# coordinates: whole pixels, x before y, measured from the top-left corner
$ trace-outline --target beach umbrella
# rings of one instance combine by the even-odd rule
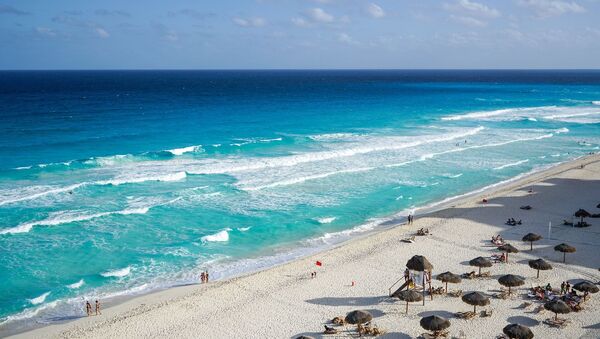
[[[423,256],[419,255],[415,255],[407,262],[406,267],[411,270],[416,271],[424,272],[425,271],[430,271],[433,269],[433,265]]]
[[[540,258],[540,259],[533,260],[529,260],[528,265],[532,268],[537,270],[537,274],[536,278],[539,278],[539,271],[542,270],[551,270],[552,266],[547,262]]]
[[[347,314],[345,318],[345,322],[352,324],[362,324],[368,322],[372,320],[372,316],[368,311],[356,310]]]
[[[507,335],[510,339],[532,339],[534,336],[533,332],[527,327],[522,325],[516,324],[512,324],[505,326],[503,329],[503,333]]]
[[[433,315],[431,316],[425,317],[420,320],[420,324],[422,328],[429,331],[433,331],[435,336],[437,336],[439,331],[440,332],[451,326],[450,321],[440,316]]]
[[[479,275],[481,275],[481,268],[484,267],[490,267],[492,266],[492,262],[488,259],[483,257],[478,257],[469,261],[469,265],[472,266],[478,267],[479,269]]]
[[[583,219],[586,218],[591,217],[591,214],[587,211],[583,209],[580,209],[574,213],[574,216],[580,218],[581,218],[581,223],[583,223]]]
[[[525,279],[522,277],[516,275],[508,274],[503,276],[502,276],[497,280],[500,284],[509,288],[509,294],[511,294],[511,287],[515,287],[523,285],[525,283]]]
[[[544,306],[545,309],[555,313],[555,320],[559,319],[558,318],[558,314],[565,314],[570,313],[571,309],[570,308],[565,302],[559,299],[555,299],[555,300],[545,303]]]
[[[518,253],[519,251],[519,250],[510,244],[506,243],[501,246],[498,247],[498,250],[502,251],[506,253],[506,258],[508,263],[508,253]]]
[[[563,264],[566,260],[566,253],[572,253],[576,252],[576,248],[572,246],[562,243],[560,244],[555,246],[554,249],[556,251],[562,252],[563,254]]]
[[[525,242],[530,242],[530,250],[532,250],[532,246],[533,242],[538,241],[542,239],[542,236],[534,233],[528,233],[521,239]]]
[[[600,290],[599,289],[596,285],[588,281],[582,281],[573,285],[573,288],[580,291],[590,293],[596,293]],[[584,296],[584,301],[585,299],[585,294]]]
[[[423,256],[419,255],[415,255],[407,262],[406,267],[410,270],[422,272],[431,272],[434,266]],[[425,285],[426,283],[425,278],[425,274],[423,274],[423,305],[425,305]],[[431,292],[431,299],[433,299],[433,295]]]
[[[415,302],[422,301],[423,297],[422,294],[421,294],[414,290],[405,290],[398,292],[395,296],[397,297],[401,300],[406,302],[406,313],[408,313],[408,306],[409,302]]]
[[[470,305],[474,306],[474,312],[476,312],[476,307],[478,306],[482,306],[489,305],[490,303],[489,297],[479,292],[471,292],[462,296],[462,301]]]
[[[462,280],[460,276],[456,274],[449,272],[445,272],[440,274],[435,278],[445,283],[445,290],[447,294],[448,288],[448,283],[460,283]]]

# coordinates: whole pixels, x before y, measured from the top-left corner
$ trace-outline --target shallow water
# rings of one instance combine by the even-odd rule
[[[82,300],[144,293],[159,288],[198,281],[199,271],[207,268],[216,279],[277,264],[379,227],[386,217],[493,184],[539,168],[598,151],[600,144],[600,71],[527,71],[438,71],[116,72],[1,72],[0,85],[0,234],[1,326],[19,328],[82,314]]]

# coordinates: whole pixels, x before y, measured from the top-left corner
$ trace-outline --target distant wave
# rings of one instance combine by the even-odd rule
[[[592,101],[592,104],[596,105],[600,105],[600,101]]]
[[[182,155],[186,153],[189,153],[198,152],[202,150],[202,146],[200,145],[194,145],[196,146],[191,146],[180,148],[179,148],[168,150],[166,151],[172,154],[177,156]]]
[[[121,269],[118,269],[104,272],[100,274],[101,276],[106,277],[123,277],[129,275],[131,271],[131,267],[129,266],[126,267]]]
[[[318,218],[315,220],[321,224],[327,224],[331,223],[337,219],[336,217],[325,217],[321,218]]]
[[[588,106],[546,106],[519,108],[510,108],[497,110],[473,112],[459,115],[454,115],[442,117],[441,120],[449,121],[468,120],[478,120],[507,121],[524,120],[537,121],[541,119],[574,123],[588,124],[600,122],[600,111],[596,106]]]
[[[77,289],[84,285],[84,279],[79,280],[79,281],[72,284],[66,285],[67,288],[72,289]]]
[[[445,177],[450,178],[457,178],[462,176],[463,174],[464,173],[459,173],[457,174],[448,174],[444,175]]]
[[[179,181],[185,179],[187,175],[185,171],[179,172],[159,175],[145,176],[138,177],[134,176],[130,177],[119,177],[108,180],[100,181],[95,182],[94,184],[101,185],[112,185],[116,186],[124,184],[139,183],[150,181],[157,181],[164,182]]]
[[[414,141],[396,142],[395,143],[385,142],[380,144],[318,152],[312,152],[275,158],[255,159],[247,159],[246,164],[241,164],[234,162],[223,161],[216,166],[212,166],[204,169],[200,168],[194,168],[186,169],[189,174],[224,174],[279,167],[292,167],[300,164],[328,160],[370,153],[374,152],[398,150],[439,142],[443,142],[463,138],[477,134],[485,128],[481,126],[464,131],[433,136],[424,135]]]
[[[51,292],[47,292],[35,298],[29,299],[29,302],[33,305],[37,305],[43,303],[47,297],[51,294]]]
[[[236,229],[241,232],[245,232],[251,229],[253,227],[241,227]]]
[[[23,196],[11,197],[6,198],[0,201],[0,206],[2,205],[14,203],[34,199],[48,195],[53,194],[70,192],[84,185],[85,184],[81,183],[67,186],[59,187],[39,187],[45,190],[43,190],[38,192],[34,192],[27,194]]]
[[[27,233],[35,226],[53,226],[75,222],[86,221],[111,215],[121,215],[142,214],[146,214],[152,206],[146,207],[134,208],[118,211],[104,212],[92,214],[80,214],[76,211],[72,211],[55,213],[50,217],[43,220],[25,223],[19,225],[8,229],[0,230],[0,234],[6,234]]]
[[[493,170],[500,170],[505,168],[517,166],[522,164],[525,163],[529,162],[529,159],[524,159],[526,160],[521,160],[516,162],[510,163],[493,168]]]
[[[465,147],[455,148],[449,150],[433,153],[424,154],[415,160],[411,160],[398,163],[379,166],[352,168],[298,177],[274,182],[267,184],[255,186],[245,186],[239,183],[237,184],[242,190],[249,191],[255,191],[282,186],[286,186],[298,184],[313,180],[321,179],[336,175],[351,173],[365,172],[381,168],[388,168],[401,167],[418,162],[429,160],[437,156],[465,151],[475,149],[494,147],[502,146],[518,142],[531,141],[554,137],[553,132],[533,137],[513,139],[506,141],[480,145],[473,145]]]
[[[228,228],[226,229],[214,234],[201,237],[201,241],[204,242],[227,242],[229,239],[229,232],[232,229]]]

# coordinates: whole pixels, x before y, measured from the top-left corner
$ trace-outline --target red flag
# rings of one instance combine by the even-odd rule
[[[322,263],[320,261],[316,261],[316,265],[318,266],[322,266]]]

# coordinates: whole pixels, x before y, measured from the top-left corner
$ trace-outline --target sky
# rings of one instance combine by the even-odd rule
[[[582,68],[600,68],[600,0],[456,0],[434,1],[383,0],[369,1],[347,0],[237,0],[204,1],[200,0],[142,1],[0,0],[0,69],[312,69],[373,69]]]

